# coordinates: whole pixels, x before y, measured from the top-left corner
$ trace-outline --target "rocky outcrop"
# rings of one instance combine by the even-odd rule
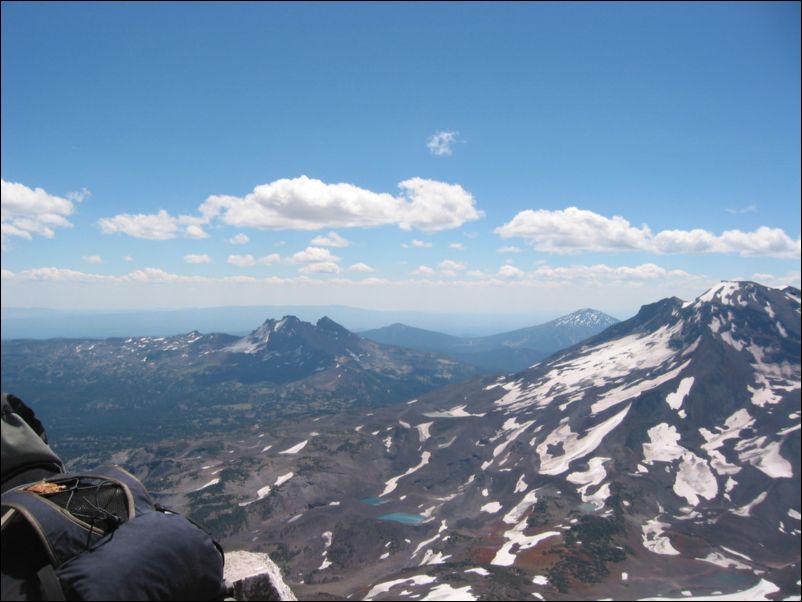
[[[227,582],[233,586],[233,595],[235,600],[250,601],[293,601],[297,600],[289,586],[285,583],[280,569],[270,558],[267,554],[242,551],[226,552],[225,561],[225,571],[224,575]]]

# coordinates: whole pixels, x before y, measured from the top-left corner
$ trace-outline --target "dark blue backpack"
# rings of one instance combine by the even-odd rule
[[[98,600],[222,600],[225,594],[222,549],[206,532],[184,517],[154,504],[141,482],[128,472],[116,466],[105,466],[87,474],[64,474],[16,487],[2,494],[3,599]]]

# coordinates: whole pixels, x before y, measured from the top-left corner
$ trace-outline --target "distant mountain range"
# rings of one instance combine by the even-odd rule
[[[90,339],[4,340],[1,355],[3,391],[19,391],[63,436],[78,431],[129,435],[145,433],[156,438],[175,433],[237,428],[261,416],[277,420],[346,410],[355,407],[371,408],[393,403],[482,373],[507,371],[534,363],[548,354],[531,349],[527,345],[567,345],[615,320],[598,312],[584,310],[541,326],[470,340],[431,332],[429,337],[452,342],[448,345],[403,344],[416,339],[417,330],[402,326],[407,339],[398,344],[386,344],[356,335],[325,316],[313,324],[291,316],[268,320],[244,337],[226,334],[202,334],[197,331],[175,336]]]
[[[273,425],[263,419],[228,437],[202,438],[133,449],[117,457],[145,478],[165,504],[184,509],[211,527],[227,546],[270,552],[301,599],[321,599],[617,599],[706,597],[741,592],[731,599],[780,599],[799,595],[800,553],[800,291],[769,289],[753,283],[724,282],[689,303],[672,297],[643,307],[637,315],[522,372],[508,376],[472,379],[369,412],[351,411],[310,421]],[[251,349],[263,338],[228,343]]]
[[[594,309],[582,309],[570,314],[540,325],[488,336],[470,338],[456,337],[432,331],[415,328],[398,323],[383,328],[359,332],[362,336],[380,343],[400,346],[418,350],[438,352],[457,360],[477,366],[491,372],[514,372],[524,369],[556,352],[597,334],[619,321],[615,318]]]
[[[278,320],[269,319],[245,337],[194,332],[179,336],[94,339],[5,340],[1,356],[3,390],[17,392],[40,413],[54,434],[97,433],[156,438],[178,434],[238,428],[259,419],[281,420],[355,408],[374,408],[402,400],[478,374],[478,369],[437,354],[378,344],[353,334],[325,316],[313,325],[290,315]]]

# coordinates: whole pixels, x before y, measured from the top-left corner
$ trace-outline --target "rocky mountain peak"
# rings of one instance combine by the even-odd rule
[[[568,326],[589,327],[596,326],[607,327],[617,322],[617,320],[601,311],[589,308],[583,308],[553,321],[555,326]]]

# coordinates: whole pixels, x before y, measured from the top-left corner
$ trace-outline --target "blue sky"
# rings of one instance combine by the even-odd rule
[[[623,317],[644,303],[670,295],[693,298],[718,279],[749,278],[777,286],[800,281],[800,9],[798,3],[493,4],[21,3],[2,3],[2,302],[4,306],[125,309],[283,303],[342,303],[370,308],[559,313],[590,305]]]

